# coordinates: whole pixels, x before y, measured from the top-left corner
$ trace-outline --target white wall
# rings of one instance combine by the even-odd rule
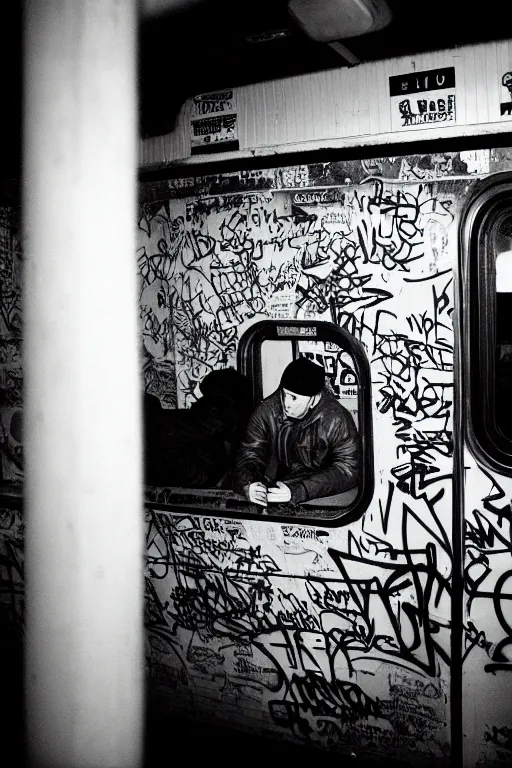
[[[500,103],[512,99],[501,83],[503,75],[512,69],[512,41],[502,41],[364,64],[246,86],[234,89],[238,122],[239,151],[196,156],[192,160],[205,162],[331,147],[335,148],[478,134],[508,132],[512,127],[512,115],[500,115]],[[456,120],[396,130],[396,104],[390,96],[389,77],[446,67],[455,67]],[[190,99],[183,105],[173,133],[140,141],[140,163],[143,167],[179,161],[184,164],[191,162],[190,119],[194,102]]]

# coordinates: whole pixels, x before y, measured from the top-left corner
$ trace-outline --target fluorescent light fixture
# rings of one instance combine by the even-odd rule
[[[359,36],[373,32],[386,26],[391,20],[392,14],[385,0],[289,0],[288,10],[290,14],[308,36],[315,41],[329,43],[337,40]]]

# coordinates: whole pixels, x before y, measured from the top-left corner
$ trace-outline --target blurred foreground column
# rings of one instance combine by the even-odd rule
[[[24,147],[23,211],[25,242],[24,324],[26,491],[27,666],[26,675],[27,744],[31,766],[115,768],[135,767],[141,764],[143,699],[142,538],[140,433],[135,242],[136,144],[136,0],[25,0]]]

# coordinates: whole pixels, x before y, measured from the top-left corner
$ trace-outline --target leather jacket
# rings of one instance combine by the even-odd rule
[[[360,465],[360,439],[351,414],[326,388],[322,392],[319,402],[300,420],[285,417],[280,388],[256,407],[250,419],[238,454],[234,477],[234,490],[243,495],[246,486],[254,482],[262,482],[269,487],[281,479],[291,490],[291,502],[295,504],[312,499],[337,494],[352,488],[358,483]]]

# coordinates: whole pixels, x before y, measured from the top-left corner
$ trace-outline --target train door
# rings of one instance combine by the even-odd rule
[[[232,366],[251,377],[254,404],[275,389],[284,365],[299,354],[322,363],[345,406],[354,411],[353,383],[357,381],[357,424],[366,446],[366,474],[348,508],[301,504],[299,514],[262,515],[232,490],[148,488],[148,637],[152,688],[165,705],[220,723],[364,757],[401,759],[415,766],[450,766],[452,721],[460,722],[460,695],[452,697],[452,607],[454,480],[454,368],[453,345],[454,275],[458,257],[459,212],[469,187],[467,180],[370,179],[367,183],[345,185],[328,194],[286,189],[288,179],[303,178],[293,169],[275,169],[264,176],[269,189],[221,195],[222,177],[208,196],[184,184],[184,198],[161,200],[162,188],[148,190],[140,221],[141,314],[146,357],[146,387],[163,398],[174,387],[174,406],[184,410],[196,401],[202,379],[211,371]],[[368,175],[362,162],[360,179]]]
[[[462,702],[465,748],[465,765],[469,767],[510,765],[512,761],[512,699],[510,692],[512,665],[512,515],[511,511],[512,487],[512,178],[510,174],[500,174],[482,184],[466,211],[462,231],[464,267],[462,290],[463,323],[461,343],[464,365],[463,414],[465,421],[463,462],[465,533],[463,693]]]

